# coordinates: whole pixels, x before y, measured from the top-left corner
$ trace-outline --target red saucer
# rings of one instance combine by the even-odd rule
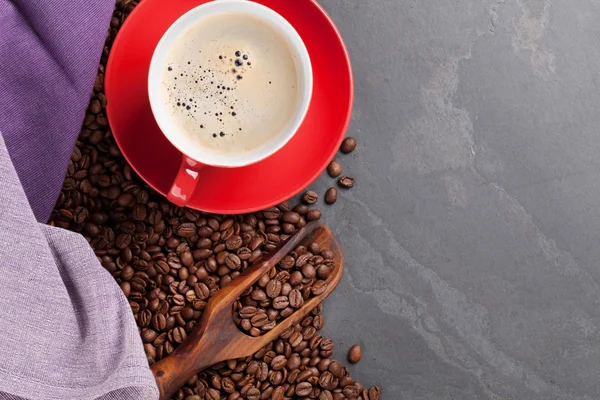
[[[314,0],[256,0],[276,11],[291,23],[303,39],[311,57],[314,77],[313,98],[305,121],[293,139],[276,154],[254,165],[231,169],[207,167],[202,170],[199,184],[188,207],[215,213],[236,214],[252,212],[267,208],[286,200],[303,190],[324,170],[336,153],[349,125],[353,100],[353,82],[349,56],[338,31],[323,9]],[[163,0],[143,0],[126,20],[113,45],[105,77],[105,89],[108,103],[107,112],[113,134],[123,154],[134,170],[153,188],[165,196],[178,172],[182,155],[163,135],[153,118],[147,92],[147,77],[154,48],[165,31],[181,14],[209,0],[180,0],[167,3]]]

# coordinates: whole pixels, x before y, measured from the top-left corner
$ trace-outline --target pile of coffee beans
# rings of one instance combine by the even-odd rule
[[[149,365],[169,355],[190,335],[211,296],[234,279],[246,268],[310,221],[321,219],[321,212],[302,203],[293,207],[287,202],[261,212],[234,216],[209,214],[174,206],[146,185],[124,160],[113,139],[105,113],[106,99],[103,92],[103,78],[110,47],[121,24],[137,4],[137,0],[119,0],[113,15],[93,93],[80,136],[71,158],[62,190],[49,224],[81,233],[87,239],[104,268],[111,273],[127,298],[138,326]],[[348,370],[332,358],[334,343],[316,332],[324,326],[321,305],[299,323],[250,357],[220,363],[191,378],[172,398],[178,400],[216,400],[349,399],[380,400],[382,391],[377,387],[365,388],[349,376]],[[236,321],[251,334],[267,331],[265,326],[286,316],[308,298],[325,289],[323,282],[331,271],[331,252],[312,244],[294,250],[239,300]],[[304,199],[309,203],[318,197],[311,195]],[[262,324],[265,314],[270,322]]]
[[[333,253],[329,250],[323,250],[318,243],[312,243],[307,247],[301,245],[280,261],[269,273],[262,276],[253,287],[249,288],[245,294],[234,305],[234,322],[252,336],[257,336],[274,328],[280,320],[290,316],[304,305],[305,301],[326,291],[327,287],[327,281],[335,266],[333,262]],[[319,323],[315,328],[319,330],[322,326],[322,318],[319,318]],[[285,213],[282,220],[286,220]]]

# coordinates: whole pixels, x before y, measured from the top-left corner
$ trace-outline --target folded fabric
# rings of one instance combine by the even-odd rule
[[[101,266],[87,241],[79,234],[41,224],[36,221],[14,169],[0,132],[0,263],[0,393],[28,399],[151,399],[159,397],[155,382],[147,363],[138,331],[127,301],[119,287],[109,273]]]
[[[93,85],[115,0],[0,0],[0,128],[4,135],[5,142],[34,213],[39,222],[47,222],[61,188],[70,156],[80,130]]]
[[[9,0],[0,0],[0,346],[0,399],[91,399],[158,399],[158,390],[146,360],[136,324],[126,299],[115,281],[99,263],[89,244],[80,235],[39,223],[47,221],[59,193],[88,102],[111,13],[114,3],[110,0]]]

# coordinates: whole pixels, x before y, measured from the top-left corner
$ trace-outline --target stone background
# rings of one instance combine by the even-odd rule
[[[350,134],[360,140],[356,153],[339,157],[346,172],[356,177],[356,188],[341,194],[336,206],[325,208],[324,220],[337,232],[346,252],[348,273],[326,306],[326,332],[336,340],[338,357],[343,358],[352,343],[363,345],[364,360],[352,368],[353,376],[366,385],[382,385],[385,400],[452,399],[536,399],[600,399],[599,245],[600,219],[600,137],[599,128],[600,2],[590,0],[319,0],[340,28],[352,57],[356,84],[356,100]],[[322,193],[333,183],[325,174],[311,187]]]

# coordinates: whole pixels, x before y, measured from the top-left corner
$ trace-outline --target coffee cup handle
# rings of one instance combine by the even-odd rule
[[[191,199],[191,197],[198,183],[199,172],[204,166],[204,165],[184,155],[183,156],[181,166],[173,184],[169,191],[167,197],[169,201],[180,207],[186,206]]]

